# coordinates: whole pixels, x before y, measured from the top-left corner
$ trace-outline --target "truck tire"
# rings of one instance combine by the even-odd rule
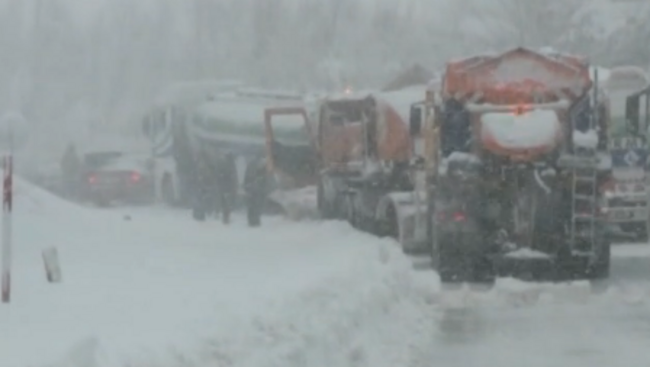
[[[463,262],[464,254],[460,253],[456,250],[459,248],[449,236],[442,236],[437,233],[434,236],[434,242],[431,248],[431,254],[432,266],[437,272],[440,278],[441,283],[446,284],[461,284],[466,280],[467,276]]]
[[[345,218],[350,225],[354,228],[358,229],[362,229],[360,219],[355,207],[354,200],[354,196],[351,194],[347,195],[344,201]]]
[[[590,270],[589,279],[590,289],[593,294],[601,294],[606,292],[609,288],[610,263],[611,259],[611,243],[608,242],[603,245],[602,252],[600,253],[596,262]]]
[[[385,220],[381,223],[381,227],[379,228],[381,237],[389,237],[399,241],[399,227],[400,223],[399,223],[397,215],[397,211],[394,205],[390,204],[386,210]],[[409,251],[402,246],[402,249],[405,253]]]
[[[174,192],[174,186],[172,180],[171,175],[165,174],[162,180],[161,185],[161,193],[162,199],[165,204],[173,207],[176,203]]]
[[[648,242],[650,238],[650,231],[647,226],[641,226],[636,232],[636,240],[642,243],[648,243]]]
[[[324,191],[323,185],[321,180],[318,185],[317,192],[317,204],[320,214],[323,219],[336,219],[337,214],[336,209],[333,204],[326,197]]]
[[[489,245],[478,242],[485,240],[480,236],[475,234],[467,235],[462,235],[454,234],[441,236],[434,231],[434,243],[431,250],[432,261],[432,265],[438,272],[441,282],[449,287],[464,283],[469,283],[474,285],[478,285],[481,289],[488,289],[494,286],[496,279],[494,268],[492,261],[489,257]]]
[[[590,280],[600,280],[609,278],[610,273],[611,253],[611,245],[610,241],[603,239],[599,253],[595,262],[589,269],[588,276]]]

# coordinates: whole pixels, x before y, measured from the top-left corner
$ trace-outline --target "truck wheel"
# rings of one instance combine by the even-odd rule
[[[318,185],[317,192],[317,205],[320,213],[323,219],[336,219],[336,211],[334,207],[331,202],[329,202],[325,196],[323,185],[321,180]]]
[[[172,180],[170,174],[165,174],[162,180],[161,187],[161,195],[164,203],[170,206],[174,206],[176,202],[174,192],[174,188]]]
[[[600,252],[596,261],[589,270],[587,276],[589,280],[591,292],[595,294],[601,294],[607,291],[609,287],[609,283],[608,281],[610,273],[611,251],[611,243],[608,241],[602,244],[601,252]]]
[[[590,280],[600,280],[608,278],[610,274],[611,252],[611,243],[608,241],[603,241],[602,246],[599,253],[595,263],[590,267],[588,277],[589,275]]]
[[[354,197],[351,195],[347,195],[344,201],[345,218],[347,221],[353,228],[360,229],[360,222],[354,204]]]
[[[475,289],[487,290],[493,287],[496,281],[496,276],[493,263],[485,253],[479,252],[470,255],[472,259],[469,259],[471,269],[471,273],[468,281],[475,285]]]
[[[455,244],[453,240],[446,236],[434,235],[434,243],[431,250],[432,266],[437,272],[440,278],[441,283],[449,285],[462,284],[466,279],[465,268],[463,262],[464,254],[457,251],[459,246],[454,246]]]
[[[394,205],[392,204],[388,206],[385,218],[385,221],[381,225],[381,229],[380,227],[382,237],[389,237],[399,241],[399,223],[397,215],[397,211]]]
[[[642,226],[636,230],[636,240],[643,243],[647,243],[649,240],[649,230],[647,226]]]

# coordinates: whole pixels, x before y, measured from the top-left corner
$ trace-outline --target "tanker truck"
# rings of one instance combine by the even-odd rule
[[[297,93],[257,89],[230,82],[203,82],[196,85],[189,83],[183,84],[184,88],[175,88],[172,96],[158,101],[144,122],[145,131],[152,141],[152,153],[155,159],[156,183],[157,191],[162,200],[170,204],[190,205],[194,190],[193,181],[193,163],[200,151],[214,153],[215,159],[220,152],[233,152],[236,158],[239,184],[243,181],[244,170],[248,162],[265,155],[265,137],[264,120],[265,110],[273,106],[295,106],[302,109],[303,103],[303,96]],[[292,116],[284,116],[277,123],[276,139],[286,144],[300,144],[310,139],[304,133],[304,119],[295,120]]]

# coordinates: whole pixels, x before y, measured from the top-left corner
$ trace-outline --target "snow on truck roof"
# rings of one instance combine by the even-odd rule
[[[379,92],[380,91],[374,90],[360,90],[356,91],[346,90],[346,91],[334,93],[331,93],[325,96],[326,101],[345,101],[360,100],[368,97]]]
[[[427,86],[414,86],[392,92],[384,92],[377,95],[379,99],[383,100],[392,106],[402,119],[404,123],[409,123],[409,118],[411,106],[415,103],[422,102],[425,98]]]
[[[235,124],[239,124],[247,126],[263,126],[265,114],[265,109],[273,107],[305,107],[300,103],[278,103],[278,101],[267,101],[266,103],[259,101],[232,100],[228,101],[213,101],[205,103],[197,108],[196,113],[204,117]],[[303,117],[299,115],[279,115],[273,117],[273,124],[274,128],[296,128],[304,126],[305,123]]]
[[[178,105],[185,105],[199,103],[207,99],[211,94],[223,92],[241,87],[244,85],[242,82],[233,80],[205,80],[203,81],[184,81],[171,84],[162,90],[154,99],[153,104],[157,106]]]
[[[405,123],[409,122],[410,107],[415,103],[422,102],[425,98],[427,86],[425,85],[407,87],[400,90],[385,92],[374,90],[361,91],[348,93],[329,95],[325,101],[339,102],[344,101],[358,101],[369,97],[373,97],[378,101],[386,104],[393,108]]]

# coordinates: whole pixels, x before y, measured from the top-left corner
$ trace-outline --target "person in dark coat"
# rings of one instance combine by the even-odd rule
[[[220,157],[217,169],[217,181],[218,199],[220,206],[222,217],[223,224],[229,224],[231,212],[237,195],[238,183],[237,171],[235,157],[232,152],[227,152]]]
[[[212,214],[216,212],[218,180],[217,168],[207,151],[203,151],[196,157],[195,166],[195,179],[196,187],[194,196],[193,215],[196,220],[203,221],[207,215]]]
[[[261,216],[266,198],[267,190],[267,171],[265,159],[256,159],[247,165],[244,180],[244,187],[246,194],[247,217],[249,226],[254,227],[259,227],[261,224]]]

